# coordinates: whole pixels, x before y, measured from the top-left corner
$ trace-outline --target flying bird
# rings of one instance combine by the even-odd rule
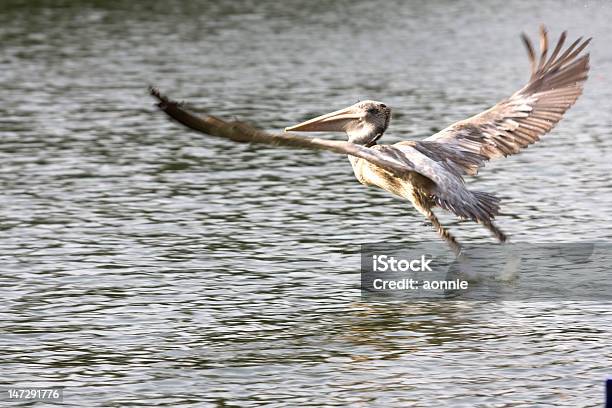
[[[408,140],[390,145],[378,144],[390,123],[391,109],[382,102],[366,100],[347,107],[286,128],[284,132],[345,132],[349,141],[340,141],[304,137],[290,133],[270,133],[240,121],[228,121],[214,116],[193,113],[183,105],[167,98],[154,88],[150,89],[152,95],[159,100],[158,107],[173,119],[190,128],[209,135],[245,143],[256,143],[326,151],[347,155],[357,180],[367,186],[376,186],[407,200],[426,218],[457,255],[461,254],[461,245],[440,222],[432,210],[438,207],[450,212],[462,219],[472,220],[484,226],[501,242],[506,242],[506,235],[492,222],[500,210],[500,199],[490,193],[470,190],[465,185],[463,176],[473,176],[490,160],[518,153],[524,148],[536,142],[556,125],[581,94],[589,69],[589,54],[580,55],[590,41],[579,38],[565,49],[566,31],[561,34],[550,56],[547,31],[542,25],[540,29],[540,52],[538,57],[527,35],[521,34],[531,65],[531,74],[527,83],[512,95],[479,114],[453,124],[431,136],[419,141]]]

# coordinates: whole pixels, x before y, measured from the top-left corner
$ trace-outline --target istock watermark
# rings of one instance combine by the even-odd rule
[[[460,257],[456,257],[441,243],[383,244],[365,244],[361,246],[361,287],[363,297],[432,299],[453,298],[464,300],[513,300],[536,301],[564,300],[597,301],[612,302],[612,243],[581,243],[515,243],[503,245],[491,244],[466,245]]]
[[[382,255],[373,255],[373,270],[383,272],[388,271],[400,271],[404,272],[409,270],[414,271],[428,271],[433,272],[429,265],[433,259],[427,259],[425,255],[421,255],[420,259],[407,260],[405,259],[397,259],[392,256]]]
[[[429,280],[427,279],[419,280],[412,277],[406,278],[397,272],[433,272],[430,265],[434,259],[423,254],[419,258],[413,259],[398,258],[388,255],[372,255],[372,273],[385,272],[389,272],[396,273],[393,278],[375,277],[372,283],[373,290],[417,290],[421,289],[426,290],[450,290],[467,289],[469,284],[466,280],[454,279],[456,280]]]

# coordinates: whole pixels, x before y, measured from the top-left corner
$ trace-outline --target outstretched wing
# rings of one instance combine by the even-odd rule
[[[345,155],[350,155],[364,159],[386,170],[399,177],[405,177],[416,171],[411,163],[398,155],[393,156],[387,153],[344,141],[335,141],[316,138],[308,138],[288,133],[278,134],[269,133],[242,122],[230,122],[208,115],[201,116],[190,112],[180,104],[165,97],[156,88],[150,88],[151,95],[159,100],[158,107],[174,120],[192,129],[209,135],[244,143],[255,143],[315,150],[325,150]]]
[[[589,54],[579,56],[591,39],[582,41],[582,37],[573,42],[565,51],[561,52],[566,38],[566,32],[562,33],[550,57],[548,57],[548,37],[545,27],[540,27],[540,55],[537,61],[533,47],[527,36],[523,33],[522,38],[527,49],[531,65],[531,77],[528,83],[513,95],[480,114],[454,124],[423,141],[431,145],[426,148],[435,150],[437,146],[430,144],[433,142],[455,150],[455,157],[460,160],[465,155],[473,157],[458,165],[453,158],[448,158],[465,174],[474,175],[486,160],[502,157],[517,153],[523,148],[538,141],[540,137],[547,133],[560,121],[564,114],[576,101],[582,92],[589,68]],[[473,158],[474,153],[481,157],[480,161]]]

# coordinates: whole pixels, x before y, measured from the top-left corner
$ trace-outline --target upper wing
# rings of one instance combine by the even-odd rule
[[[150,88],[151,95],[159,100],[158,107],[176,121],[194,130],[213,136],[229,139],[236,142],[265,144],[317,150],[325,150],[345,155],[350,155],[364,159],[389,171],[399,177],[404,177],[415,170],[411,163],[398,155],[393,156],[388,153],[351,143],[342,141],[334,141],[316,138],[308,138],[288,133],[280,134],[274,134],[263,131],[252,126],[241,122],[228,122],[216,117],[207,115],[203,116],[196,115],[188,111],[180,104],[165,97],[156,88]]]
[[[547,59],[548,47],[547,29],[540,27],[540,44],[541,52],[537,62],[532,44],[524,33],[522,37],[529,55],[532,73],[529,82],[513,95],[480,114],[454,124],[434,135],[425,139],[425,143],[443,144],[456,151],[455,155],[459,157],[476,154],[482,157],[479,164],[476,160],[468,160],[468,164],[457,164],[465,174],[474,175],[486,160],[506,156],[517,153],[523,148],[537,141],[560,121],[563,115],[575,102],[581,94],[589,69],[589,54],[578,56],[591,40],[582,41],[582,37],[573,42],[562,54],[561,50],[566,38],[566,32],[562,33],[551,55]]]

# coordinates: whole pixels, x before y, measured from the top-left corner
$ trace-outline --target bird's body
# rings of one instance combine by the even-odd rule
[[[456,253],[462,249],[457,241],[440,223],[432,210],[437,206],[464,219],[470,219],[483,225],[502,243],[507,238],[492,221],[499,211],[499,199],[491,194],[467,189],[462,176],[473,175],[489,160],[517,153],[551,130],[579,97],[589,69],[589,54],[579,56],[590,40],[578,39],[561,53],[567,34],[562,34],[549,58],[547,31],[542,27],[540,43],[541,53],[538,59],[529,40],[523,36],[532,67],[531,78],[523,88],[482,113],[454,124],[421,141],[404,141],[391,145],[377,144],[387,129],[391,116],[391,109],[381,102],[367,100],[348,107],[301,123],[285,130],[310,132],[333,131],[346,132],[349,142],[300,137],[292,134],[271,134],[240,122],[229,122],[210,116],[195,116],[152,88],[152,94],[160,100],[159,107],[177,121],[195,130],[239,142],[259,143],[330,151],[348,155],[357,181],[367,186],[376,186],[411,202],[418,211],[425,216]]]
[[[433,159],[435,153],[428,151],[425,142],[405,141],[390,145],[374,145],[372,148],[393,156],[402,161],[409,161],[414,165],[424,169],[431,169],[431,175],[428,177],[418,172],[413,172],[403,177],[397,177],[391,172],[364,159],[348,156],[355,176],[360,183],[366,186],[376,186],[397,196],[408,200],[424,216],[428,219],[440,234],[456,252],[460,252],[460,246],[454,238],[441,224],[431,209],[437,206],[435,191],[437,185],[432,179],[444,180],[452,184],[452,188],[456,196],[461,198],[464,207],[474,206],[474,214],[464,213],[459,214],[459,210],[450,207],[451,211],[463,218],[469,218],[481,223],[495,235],[502,242],[506,240],[505,235],[493,224],[492,220],[499,210],[499,200],[495,197],[486,193],[469,191],[463,182],[462,177]],[[477,215],[476,210],[480,210],[481,214]]]
[[[350,156],[349,157],[355,176],[359,182],[366,186],[375,186],[387,191],[399,197],[409,200],[417,210],[423,212],[423,210],[434,206],[433,200],[429,199],[434,185],[430,179],[416,172],[409,174],[404,177],[397,177],[392,173],[363,159]],[[384,146],[376,145],[371,148],[378,150],[384,149],[390,151],[392,148],[397,156],[409,157],[413,160],[422,160],[422,164],[426,166],[435,166],[435,164],[431,159],[405,143],[388,146]]]

